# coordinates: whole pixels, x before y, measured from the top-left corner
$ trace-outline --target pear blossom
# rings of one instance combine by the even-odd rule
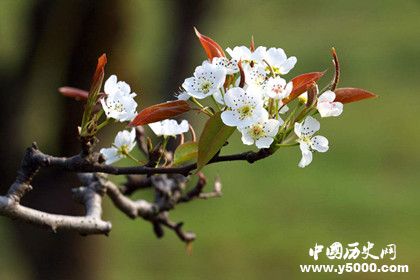
[[[239,87],[235,87],[228,90],[224,96],[224,100],[227,107],[225,111],[221,115],[222,120],[226,125],[231,126],[236,126],[241,127],[248,126],[256,122],[267,113],[263,106],[264,102],[262,97],[259,91],[252,87],[248,87],[246,91]]]
[[[165,120],[153,123],[150,123],[149,126],[152,130],[157,136],[173,136],[187,132],[189,129],[189,125],[187,120],[183,120],[179,125],[176,120],[171,119],[167,119]]]
[[[284,75],[285,74],[289,73],[289,72],[295,65],[297,61],[296,57],[292,56],[288,58],[287,57],[283,49],[279,48],[271,48],[266,51],[266,55],[265,58],[268,64],[273,68],[276,73]]]
[[[104,157],[106,161],[104,162],[107,164],[111,164],[125,157],[134,147],[136,143],[135,138],[136,134],[134,128],[130,131],[125,130],[118,132],[114,140],[112,147],[108,148],[103,148],[99,151]]]
[[[278,76],[274,77],[270,77],[267,81],[265,89],[266,89],[265,93],[269,98],[278,99],[283,99],[289,96],[293,88],[293,83],[291,82],[287,83],[286,80]]]
[[[219,91],[223,85],[225,81],[226,75],[226,71],[222,66],[214,65],[207,62],[200,66],[195,69],[194,76],[186,79],[185,80],[182,86],[190,96],[200,99],[210,96]]]
[[[260,46],[256,49],[252,51],[248,48],[245,46],[237,46],[233,48],[233,51],[230,47],[226,49],[227,53],[232,57],[232,59],[238,62],[240,61],[257,63],[262,64],[264,59],[266,55],[266,47]]]
[[[115,119],[120,122],[131,121],[137,114],[136,110],[137,104],[133,97],[137,95],[135,93],[127,94],[122,91],[117,91],[108,95],[100,100],[103,109],[107,117],[107,118],[111,118]]]
[[[322,117],[339,116],[343,111],[343,104],[340,102],[334,102],[334,101],[336,97],[335,93],[332,91],[328,90],[321,94],[318,98],[317,105],[317,109]]]
[[[134,98],[136,95],[135,93],[131,93],[131,89],[129,85],[123,81],[118,81],[116,75],[111,75],[107,80],[104,85],[105,97],[100,100],[103,109],[107,117],[115,119],[121,122],[127,121],[131,121],[137,114],[136,112],[137,104]]]
[[[273,119],[268,119],[268,114],[263,114],[264,116],[258,121],[248,126],[238,128],[242,135],[241,139],[243,143],[247,145],[251,145],[255,143],[258,148],[269,148],[278,132],[279,128],[284,122],[280,119],[279,120]]]
[[[320,128],[320,123],[314,118],[310,116],[307,116],[302,123],[295,123],[294,130],[295,134],[299,137],[298,141],[300,145],[300,149],[302,153],[302,158],[298,165],[299,167],[303,168],[310,164],[312,160],[312,152],[316,151],[324,153],[324,152],[328,151],[329,147],[328,145],[329,143],[327,138],[323,136],[313,136]]]
[[[228,58],[224,57],[214,57],[211,64],[219,66],[225,69],[226,73],[226,74],[231,75],[236,73],[239,72],[238,61],[234,60],[235,59],[229,60]]]
[[[243,68],[245,76],[245,81],[248,86],[253,86],[258,87],[262,92],[265,88],[267,75],[265,68],[260,65],[255,65],[252,67],[249,65],[245,65]]]

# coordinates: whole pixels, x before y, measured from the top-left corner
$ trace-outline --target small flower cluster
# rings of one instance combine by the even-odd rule
[[[137,93],[131,93],[131,88],[126,82],[118,80],[116,75],[112,75],[105,81],[104,88],[105,96],[100,99],[101,104],[107,118],[107,120],[113,119],[119,122],[131,122],[137,115],[136,109],[138,105],[134,98]],[[134,127],[131,131],[125,130],[118,132],[111,147],[109,148],[103,148],[99,151],[105,159],[105,164],[111,164],[123,158],[128,157],[133,158],[130,154],[131,150],[135,147],[136,142]],[[166,120],[150,123],[149,126],[156,135],[166,137],[179,135],[188,131],[189,127],[187,120],[183,120],[179,125],[176,120],[166,119]]]

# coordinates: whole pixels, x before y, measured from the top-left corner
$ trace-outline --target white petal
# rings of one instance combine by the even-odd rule
[[[294,125],[294,131],[296,135],[300,138],[302,137],[302,123],[297,123],[297,121]]]
[[[312,138],[311,139],[311,148],[319,152],[324,152],[328,151],[329,147],[328,145],[329,143],[327,138],[323,136],[316,136]]]
[[[189,124],[187,120],[182,120],[180,124],[179,125],[179,134],[188,132],[189,128]]]
[[[326,91],[319,96],[318,101],[319,102],[333,102],[335,100],[336,96],[336,95],[333,91],[327,90],[329,91]]]
[[[333,116],[335,117],[341,115],[341,114],[343,111],[343,104],[339,102],[318,102],[317,105],[317,109],[322,117],[329,117]]]
[[[119,81],[117,84],[120,91],[125,94],[129,95],[131,93],[131,89],[129,85],[125,82],[123,81]]]
[[[231,111],[225,111],[221,113],[221,118],[224,124],[228,125],[229,126],[238,126],[239,122],[238,121],[238,115]]]
[[[176,95],[176,97],[178,100],[182,100],[186,101],[187,100],[191,97],[186,91],[184,91],[180,92],[180,93]]]
[[[235,87],[230,89],[225,93],[224,99],[225,103],[228,107],[234,108],[237,108],[241,106],[243,103],[244,97],[246,93],[242,88],[238,87]]]
[[[111,75],[106,81],[104,85],[104,91],[107,95],[111,95],[117,92],[118,91],[117,80],[117,76],[115,75]]]
[[[250,136],[248,132],[248,128],[238,128],[238,129],[241,133],[242,134],[241,139],[243,143],[243,144],[248,145],[253,145],[254,143],[254,139]]]
[[[312,153],[309,148],[309,145],[305,142],[300,142],[300,148],[302,155],[302,157],[298,165],[299,167],[303,168],[310,164],[312,161]]]
[[[270,48],[267,52],[267,62],[273,67],[279,68],[282,64],[286,61],[287,57],[283,49],[279,48]]]
[[[320,129],[320,123],[314,118],[310,116],[307,116],[303,122],[302,124],[300,134],[301,132],[302,136],[311,136]]]
[[[281,66],[279,68],[280,73],[284,75],[289,73],[291,69],[293,69],[297,61],[296,57],[293,56],[293,57],[288,58],[285,63]]]
[[[161,122],[159,121],[160,122],[150,123],[148,125],[157,136],[159,136],[163,135],[162,126]]]
[[[118,154],[118,150],[116,148],[112,147],[110,148],[102,148],[100,151],[101,155],[102,154],[106,161],[104,162],[107,164],[112,164],[112,163],[117,161],[122,158],[122,156]]]
[[[279,119],[279,120],[274,119],[270,119],[263,123],[264,129],[264,130],[267,136],[272,137],[276,136],[277,132],[278,134],[279,126],[283,124],[283,120]]]
[[[264,148],[269,148],[272,143],[273,143],[274,139],[271,137],[263,137],[256,140],[256,145],[259,149]]]

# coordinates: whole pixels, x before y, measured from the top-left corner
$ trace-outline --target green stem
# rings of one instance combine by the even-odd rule
[[[163,142],[162,144],[162,148],[163,150],[158,159],[156,163],[156,166],[154,167],[158,167],[161,160],[165,151],[167,143],[168,143],[169,138],[168,136],[164,136]]]
[[[137,163],[144,164],[143,162],[135,158],[134,156],[127,152],[128,153],[124,153],[125,157],[126,156],[132,160]]]
[[[299,145],[299,143],[293,143],[289,144],[276,144],[277,147],[291,147]]]
[[[198,106],[204,111],[211,115],[211,116],[215,115],[211,112],[200,103],[196,98],[192,97],[190,98],[192,102]]]

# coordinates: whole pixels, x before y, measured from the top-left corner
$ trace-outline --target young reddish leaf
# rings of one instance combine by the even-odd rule
[[[58,90],[62,95],[68,97],[73,98],[77,100],[86,100],[88,97],[89,92],[84,90],[72,87],[60,87]]]
[[[336,95],[336,97],[334,101],[343,103],[343,104],[355,102],[360,101],[365,99],[369,99],[378,97],[377,95],[362,89],[354,88],[339,88],[334,91]]]
[[[93,111],[95,106],[98,101],[99,96],[99,92],[101,88],[104,76],[104,68],[107,61],[106,54],[102,54],[98,59],[97,65],[92,80],[91,85],[88,96],[84,112],[82,119],[81,127],[81,131],[80,135],[85,136],[90,133],[87,128],[88,124],[91,120]]]
[[[174,158],[173,165],[175,166],[179,166],[185,163],[193,161],[195,162],[197,160],[198,146],[197,142],[187,142],[177,147],[174,153]]]
[[[92,79],[91,88],[89,92],[89,94],[98,94],[104,77],[104,68],[107,62],[107,58],[105,53],[98,58],[98,61],[96,69]]]
[[[202,34],[194,27],[195,32],[203,48],[206,53],[208,58],[210,61],[215,57],[225,57],[225,54],[223,50],[220,45],[210,38]]]
[[[184,113],[191,109],[190,105],[186,101],[180,100],[172,101],[164,103],[157,104],[144,109],[139,113],[129,125],[132,126],[137,126],[152,123],[174,117]]]
[[[291,80],[293,84],[293,89],[288,98],[283,99],[282,101],[285,105],[286,104],[290,102],[306,91],[311,87],[313,83],[318,81],[325,73],[325,71],[323,72],[312,72],[304,74],[302,74],[296,77]]]
[[[83,100],[87,100],[89,93],[88,91],[77,88],[71,87],[60,87],[58,90],[63,96],[73,98],[78,101]],[[100,97],[104,95],[105,93],[102,92],[98,94]]]
[[[198,152],[197,167],[197,171],[201,170],[216,154],[223,146],[227,139],[232,135],[235,130],[235,127],[226,126],[221,119],[221,112],[218,112],[212,116],[206,123],[198,143]]]

